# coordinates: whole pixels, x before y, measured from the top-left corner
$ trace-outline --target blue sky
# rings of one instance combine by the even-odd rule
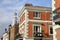
[[[4,29],[8,27],[8,25],[12,23],[13,15],[16,11],[18,14],[23,7],[25,3],[30,3],[34,5],[35,6],[43,6],[52,7],[52,3],[51,0],[0,0],[0,36],[4,33]]]

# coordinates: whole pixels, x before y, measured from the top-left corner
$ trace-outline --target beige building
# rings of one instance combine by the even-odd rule
[[[9,29],[9,40],[16,40],[16,36],[18,32],[19,28],[18,29],[19,25],[17,21],[17,13],[14,13],[13,20],[13,22]]]

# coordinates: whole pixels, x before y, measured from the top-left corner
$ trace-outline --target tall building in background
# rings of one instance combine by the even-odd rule
[[[53,38],[55,40],[60,40],[60,31],[59,33],[60,29],[60,0],[53,0],[52,3],[52,8],[54,16],[53,17],[54,22],[53,23],[53,33],[54,31]]]
[[[14,24],[16,25],[12,26],[11,27],[9,30],[9,40],[16,40],[16,36],[18,32],[19,27],[18,29],[19,24]]]
[[[49,7],[44,7],[38,6],[34,6],[31,4],[26,4],[23,8],[19,14],[19,19],[20,17],[19,22],[19,33],[21,34],[22,38],[21,40],[53,40],[53,32],[52,19],[52,14],[51,13],[52,9]]]
[[[16,36],[19,32],[19,23],[17,21],[17,13],[14,13],[14,15],[12,25],[10,24],[8,29],[9,30],[5,29],[5,33],[3,35],[3,40],[16,40]]]
[[[9,40],[16,40],[16,36],[18,32],[19,28],[18,29],[19,23],[17,21],[17,13],[14,13],[13,23],[11,27],[10,25],[9,32]]]

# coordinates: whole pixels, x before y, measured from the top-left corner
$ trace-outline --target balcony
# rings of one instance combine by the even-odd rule
[[[53,40],[53,37],[49,38],[44,38],[41,40]]]
[[[42,37],[43,38],[34,38],[34,40],[53,40],[53,37],[49,38],[51,37],[46,38]]]
[[[34,37],[43,37],[42,34],[43,33],[38,32],[34,32]]]
[[[22,36],[23,35],[18,33],[16,36],[16,40],[23,40]]]
[[[54,16],[53,19],[55,21],[60,21],[60,14],[58,14]]]

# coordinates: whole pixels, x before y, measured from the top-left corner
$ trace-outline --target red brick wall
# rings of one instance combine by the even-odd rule
[[[28,16],[29,14],[28,18],[34,20],[50,20],[50,13],[48,12],[40,12],[40,18],[38,19],[34,18],[33,14],[34,16],[34,12],[30,11],[29,12]],[[45,37],[49,36],[49,27],[48,23],[43,23],[42,27],[44,31],[43,34],[44,38]],[[33,33],[32,35],[32,27],[33,27],[31,22],[27,23],[29,24],[28,27],[29,27],[28,30],[29,28],[28,33],[29,35],[27,36],[32,37]]]
[[[48,12],[41,12],[41,19],[44,20],[50,20],[50,13]]]
[[[57,35],[56,36],[57,40],[60,40],[60,28],[58,29],[56,29]]]
[[[29,22],[28,25],[28,37],[32,37],[33,35],[33,34],[32,31],[33,33],[32,28],[33,26],[31,22]]]
[[[38,19],[34,18],[34,12],[30,11],[29,12],[28,16],[29,14],[28,18],[30,19],[41,20],[50,20],[50,13],[48,12],[40,12],[40,18]]]
[[[56,8],[60,7],[60,0],[55,0],[55,4],[54,4]]]
[[[19,30],[20,34],[25,34],[21,32],[25,32],[25,23],[24,25],[23,23],[24,27],[22,28],[23,27],[19,27],[23,29],[21,29]]]
[[[25,19],[25,13],[21,16],[20,21],[20,25]]]
[[[43,25],[40,26],[42,26],[43,34],[44,37],[50,37],[49,31],[49,27],[48,23],[44,22]],[[31,37],[33,36],[33,32],[32,29],[33,31],[33,26],[32,22],[29,22],[28,25],[28,36]]]
[[[44,24],[43,22],[42,28],[43,32],[43,36],[46,37],[50,36],[49,35],[49,26],[47,22],[45,22]]]

